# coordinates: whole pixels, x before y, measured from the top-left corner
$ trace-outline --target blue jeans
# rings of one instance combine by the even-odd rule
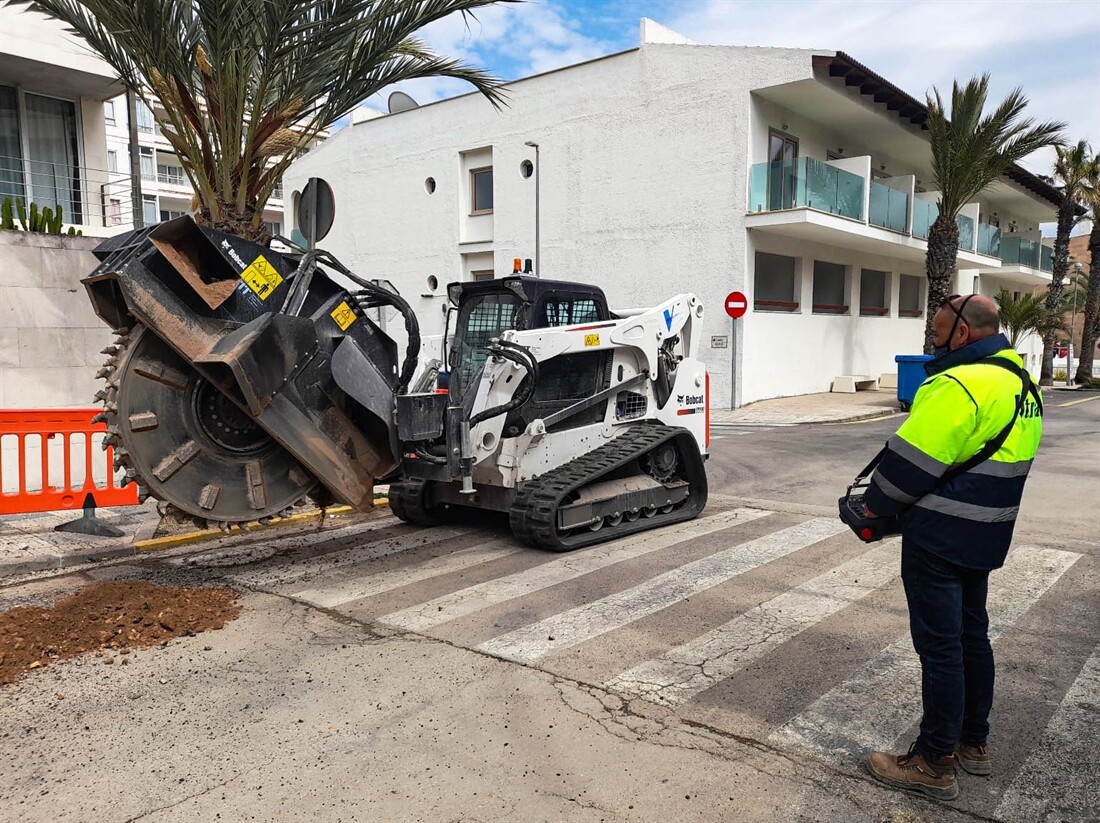
[[[926,759],[935,759],[951,753],[957,743],[985,745],[988,734],[988,716],[992,706],[994,686],[994,659],[989,639],[986,606],[989,572],[958,566],[925,550],[903,536],[901,574],[909,609],[912,640],[921,663],[923,713],[916,748]]]

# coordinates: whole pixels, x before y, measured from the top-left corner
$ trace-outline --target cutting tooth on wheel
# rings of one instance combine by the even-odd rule
[[[102,349],[100,353],[112,356],[117,355],[121,349],[118,345],[109,345]]]
[[[91,422],[94,425],[100,423],[105,423],[108,419],[106,414],[104,412],[100,412],[92,417]]]
[[[108,366],[103,366],[96,374],[96,378],[109,378],[115,371],[114,367]]]

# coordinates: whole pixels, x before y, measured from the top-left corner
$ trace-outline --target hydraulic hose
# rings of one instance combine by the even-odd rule
[[[526,403],[533,393],[538,380],[538,362],[527,348],[511,342],[501,340],[493,343],[489,348],[492,354],[509,360],[515,363],[527,372],[526,378],[521,384],[520,390],[507,402],[498,406],[485,409],[471,417],[469,421],[470,428],[487,419],[504,414]]]

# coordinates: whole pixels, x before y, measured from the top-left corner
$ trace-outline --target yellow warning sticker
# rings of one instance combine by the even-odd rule
[[[586,347],[599,346],[600,344],[600,337],[598,333],[596,334],[586,334],[584,340],[584,344]]]
[[[356,315],[349,306],[346,301],[342,301],[330,314],[342,331],[346,331],[356,319]]]
[[[241,273],[240,277],[262,300],[266,300],[279,286],[283,282],[283,278],[272,264],[261,254]]]

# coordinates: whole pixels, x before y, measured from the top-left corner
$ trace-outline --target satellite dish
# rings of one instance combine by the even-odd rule
[[[306,240],[309,248],[314,248],[316,243],[325,237],[333,225],[335,214],[335,202],[332,190],[328,183],[320,178],[310,177],[299,198],[296,214],[298,225]]]
[[[388,96],[388,110],[391,114],[405,111],[417,108],[419,104],[409,95],[400,91],[395,91]]]

